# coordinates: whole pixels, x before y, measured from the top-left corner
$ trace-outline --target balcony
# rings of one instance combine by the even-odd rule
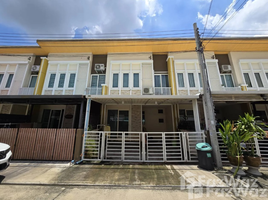
[[[237,87],[222,87],[221,91],[233,91],[231,92],[237,91],[241,91],[241,87],[239,86]]]
[[[154,87],[154,94],[157,95],[171,95],[171,87]]]
[[[102,95],[102,87],[89,87],[87,88],[86,89],[86,95]]]
[[[24,88],[20,88],[19,91],[19,95],[33,95],[34,93],[34,89],[36,88],[32,87],[31,88],[27,87],[22,87]]]

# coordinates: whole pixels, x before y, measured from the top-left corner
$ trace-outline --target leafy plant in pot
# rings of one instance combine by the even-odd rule
[[[241,144],[243,140],[243,135],[241,135],[240,131],[242,127],[241,128],[241,124],[234,126],[229,120],[225,120],[221,126],[220,130],[219,130],[225,146],[227,147],[227,157],[229,161],[233,166],[237,166],[238,167],[234,167],[231,171],[234,172],[234,177],[238,172],[238,175],[245,175],[241,169],[240,171],[240,167],[241,167],[243,162],[243,158]]]
[[[256,120],[259,117],[254,117],[254,116],[247,113],[246,112],[244,117],[240,117],[237,123],[241,125],[242,129],[240,130],[248,135],[248,140],[244,141],[245,143],[245,147],[243,153],[246,164],[249,168],[247,172],[252,174],[255,175],[259,176],[263,175],[258,171],[258,169],[261,163],[261,157],[256,153],[255,146],[255,139],[262,139],[265,135],[265,131],[260,127],[263,126],[267,126],[262,123],[257,123]]]

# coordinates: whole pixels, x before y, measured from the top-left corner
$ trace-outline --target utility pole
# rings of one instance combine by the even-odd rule
[[[211,95],[211,91],[208,79],[207,67],[206,65],[202,42],[200,41],[200,37],[196,22],[193,24],[195,35],[196,45],[196,49],[198,57],[201,74],[202,78],[203,86],[203,99],[204,111],[205,115],[206,127],[209,133],[212,147],[214,161],[215,161],[217,168],[222,168],[221,156],[220,153],[217,136],[215,119],[214,110],[214,104]]]

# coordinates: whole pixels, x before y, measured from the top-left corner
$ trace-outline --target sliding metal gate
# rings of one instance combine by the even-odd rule
[[[86,131],[84,137],[82,159],[92,161],[113,161],[136,162],[197,162],[197,153],[195,149],[195,145],[200,142],[205,142],[205,137],[203,132],[108,132]]]

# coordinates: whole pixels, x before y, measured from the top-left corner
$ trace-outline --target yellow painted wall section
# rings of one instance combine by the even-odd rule
[[[42,91],[46,75],[47,71],[48,64],[48,60],[46,58],[42,58],[41,64],[37,80],[37,84],[36,84],[34,92],[34,95],[41,95],[42,93]]]
[[[102,95],[108,95],[108,86],[103,84],[102,87]]]
[[[176,83],[174,67],[174,61],[172,57],[169,57],[167,62],[168,66],[168,70],[169,84],[171,88],[171,94],[173,95],[177,95]]]

